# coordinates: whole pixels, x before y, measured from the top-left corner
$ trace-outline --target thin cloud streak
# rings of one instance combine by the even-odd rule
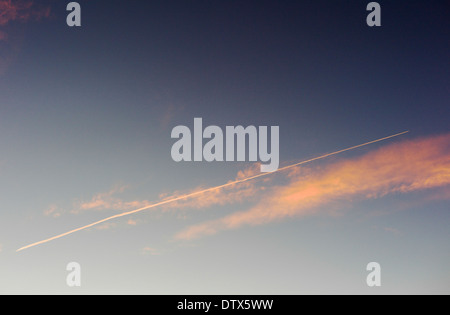
[[[89,228],[108,221],[130,215],[178,201],[199,196],[206,193],[218,190],[255,179],[267,176],[276,173],[291,169],[298,166],[335,155],[358,148],[389,139],[408,133],[408,131],[404,131],[393,135],[368,142],[341,150],[330,153],[294,164],[280,168],[278,170],[271,173],[262,173],[248,177],[229,182],[225,184],[198,191],[188,194],[167,199],[157,203],[134,210],[114,215],[70,231],[55,236],[50,238],[21,247],[15,252],[18,252],[32,247],[46,243],[69,235]]]
[[[324,212],[325,207],[336,201],[355,201],[379,198],[396,193],[407,193],[416,191],[442,187],[450,184],[450,134],[441,136],[402,142],[387,146],[358,158],[338,162],[321,169],[305,169],[292,175],[290,184],[274,188],[270,192],[266,193],[261,201],[248,211],[238,212],[219,219],[192,226],[177,234],[174,239],[183,240],[189,240],[217,233],[222,230],[234,229],[247,225],[260,225],[290,217],[310,215],[319,212]]]

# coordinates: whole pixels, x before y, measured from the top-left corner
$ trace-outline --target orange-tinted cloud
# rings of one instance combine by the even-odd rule
[[[86,201],[82,200],[78,200],[73,202],[71,210],[60,207],[54,204],[51,205],[42,213],[46,216],[50,216],[56,218],[68,213],[75,214],[80,214],[89,211],[107,211],[109,210],[124,211],[136,208],[144,207],[150,204],[150,201],[146,200],[124,200],[119,197],[129,186],[115,186],[115,187],[106,192],[96,193],[91,199]]]
[[[251,200],[259,195],[260,192],[266,189],[264,186],[258,185],[254,182],[249,181],[243,182],[235,182],[237,181],[248,178],[260,173],[260,163],[256,163],[248,169],[238,172],[235,179],[229,181],[226,185],[230,185],[217,189],[213,189],[197,195],[193,198],[181,199],[167,204],[162,207],[166,210],[171,209],[177,210],[188,209],[205,209],[214,205],[223,205],[242,202]],[[160,200],[168,200],[197,193],[205,190],[205,187],[200,187],[188,192],[176,192],[169,195],[160,195]],[[267,177],[265,180],[269,180]]]
[[[238,212],[214,221],[209,221],[189,228],[176,235],[175,239],[191,239],[206,235],[214,234],[221,230],[237,228],[246,225],[258,225],[285,218],[316,213],[332,202],[341,200],[354,201],[375,198],[380,198],[388,194],[399,193],[407,193],[420,190],[442,187],[450,184],[450,134],[440,136],[402,142],[384,147],[358,158],[343,160],[322,168],[303,168],[290,173],[290,181],[287,185],[275,187],[266,192],[259,203],[248,211]]]
[[[130,219],[127,221],[128,226],[129,225],[136,226],[138,223],[136,220]]]
[[[24,246],[17,251],[40,245],[103,223],[147,210],[176,205],[177,210],[186,207],[208,207],[212,205],[230,203],[250,198],[258,200],[257,204],[248,211],[236,213],[217,220],[190,227],[174,237],[178,239],[192,239],[203,235],[214,234],[221,230],[235,228],[245,225],[254,225],[267,223],[277,219],[314,213],[320,210],[318,206],[330,205],[333,200],[353,200],[373,198],[379,198],[395,192],[402,193],[432,188],[436,188],[433,192],[440,190],[438,197],[445,193],[447,200],[449,190],[445,190],[450,182],[450,134],[441,136],[404,142],[388,146],[358,158],[344,160],[321,168],[299,168],[299,166],[389,139],[407,133],[404,132],[394,135],[330,153],[283,167],[272,173],[255,173],[255,169],[239,173],[236,179],[225,184],[182,194],[177,193],[158,202],[138,201],[125,203],[119,199],[105,200],[115,194],[115,190],[96,196],[89,202],[79,208],[94,209],[119,206],[133,204],[144,204],[141,208],[119,213],[47,239]],[[263,180],[263,187],[256,187],[255,179]],[[275,181],[275,174],[281,175]],[[282,186],[280,182],[288,182]]]
[[[44,215],[47,216],[51,216],[55,218],[60,217],[62,214],[61,209],[57,208],[59,207],[57,206],[53,204],[54,205],[49,206],[49,208],[48,208],[44,211]]]
[[[122,193],[129,187],[127,186],[117,186],[109,191],[100,193],[94,195],[90,201],[85,201],[79,202],[71,212],[72,213],[77,214],[84,211],[93,210],[126,210],[143,207],[148,205],[151,203],[147,200],[141,200],[125,201],[116,195]]]

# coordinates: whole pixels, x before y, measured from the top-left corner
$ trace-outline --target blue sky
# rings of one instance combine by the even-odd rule
[[[99,0],[81,1],[82,27],[72,29],[66,25],[66,1],[0,1],[0,190],[0,294],[23,293],[277,294],[358,293],[368,294],[449,293],[450,274],[449,213],[449,79],[448,6],[445,1],[418,1],[403,4],[381,1],[382,27],[371,28],[366,25],[366,2],[357,1],[107,1]],[[193,126],[194,117],[202,117],[205,125],[230,126],[280,126],[280,166],[287,165],[408,130],[408,134],[273,175],[193,200],[142,211],[17,253],[18,248],[123,212],[154,204],[165,198],[220,185],[237,178],[239,172],[255,172],[251,162],[174,162],[171,157],[171,130],[178,125]],[[65,282],[67,263],[77,261],[82,267],[82,287],[69,289]],[[382,265],[382,287],[366,287],[366,265],[373,260]],[[192,238],[180,239],[184,232],[208,230]],[[252,218],[251,224],[240,217]]]

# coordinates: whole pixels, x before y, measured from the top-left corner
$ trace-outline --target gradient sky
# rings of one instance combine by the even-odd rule
[[[450,293],[450,127],[450,62],[450,7],[447,1],[378,1],[382,9],[382,27],[370,28],[366,23],[368,1],[171,0],[157,1],[94,0],[78,1],[82,8],[82,27],[72,29],[66,25],[66,0],[0,0],[0,293],[85,294],[369,294]],[[174,162],[171,157],[171,129],[178,125],[193,126],[194,117],[202,117],[204,125],[280,126],[280,161],[283,166],[407,130],[408,134],[257,180],[208,195],[128,216],[16,253],[18,248],[122,212],[254,174],[255,166],[249,162]],[[65,283],[67,263],[77,261],[82,267],[82,287],[70,289]],[[366,265],[373,260],[382,266],[382,287],[370,289],[366,284]]]

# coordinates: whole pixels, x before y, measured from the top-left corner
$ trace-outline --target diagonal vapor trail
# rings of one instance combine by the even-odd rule
[[[404,131],[396,134],[375,140],[330,153],[306,160],[280,168],[274,172],[262,173],[242,179],[233,181],[231,182],[199,191],[184,195],[167,199],[163,201],[134,210],[114,215],[92,223],[69,231],[52,237],[47,239],[24,246],[15,251],[18,252],[35,246],[40,245],[83,230],[108,221],[118,218],[130,215],[146,210],[177,201],[194,197],[201,194],[220,189],[237,184],[249,181],[258,178],[266,176],[302,165],[308,163],[342,153],[348,151],[379,142],[405,134],[410,131]]]

